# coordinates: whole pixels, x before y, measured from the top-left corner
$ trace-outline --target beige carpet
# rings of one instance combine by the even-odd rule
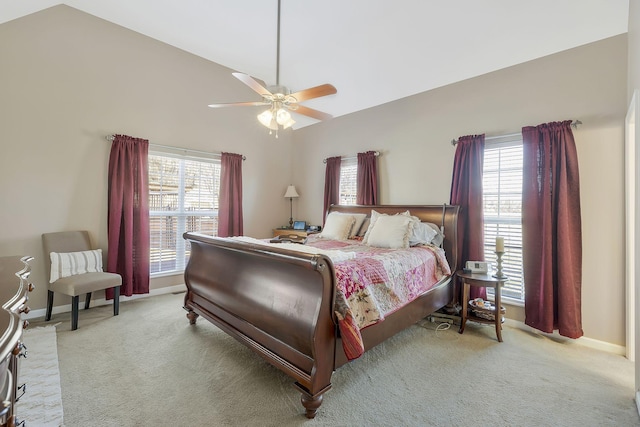
[[[334,373],[332,390],[328,392],[315,420],[304,419],[299,393],[293,388],[291,380],[205,320],[199,319],[196,326],[190,326],[181,307],[183,294],[158,296],[122,303],[119,316],[113,318],[110,305],[81,311],[78,331],[69,331],[69,315],[56,315],[52,321],[63,322],[58,328],[58,346],[65,426],[392,426],[639,426],[640,422],[634,400],[634,365],[623,357],[507,327],[503,331],[504,343],[497,343],[492,327],[469,324],[463,336],[453,330],[435,331],[435,324],[427,322],[410,328]]]

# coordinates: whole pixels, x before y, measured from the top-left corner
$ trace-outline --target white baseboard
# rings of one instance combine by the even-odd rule
[[[141,298],[171,293],[182,292],[186,291],[186,286],[183,284],[153,289],[147,294],[140,294],[129,297],[125,296],[120,296],[120,302],[124,302]],[[32,319],[46,316],[46,308],[42,309],[32,310],[27,314],[22,315],[22,319]],[[71,312],[71,304],[56,306],[53,307],[52,314]],[[91,307],[106,305],[112,305],[114,301],[101,298],[102,299],[91,300]],[[84,306],[82,300],[80,303],[80,311]]]
[[[577,339],[573,339],[562,336],[555,332],[552,334],[542,332],[527,325],[520,321],[509,319],[505,319],[505,323],[510,326],[524,330],[542,335],[553,337],[554,340],[561,340],[573,343],[619,355],[626,356],[626,347],[583,336]]]

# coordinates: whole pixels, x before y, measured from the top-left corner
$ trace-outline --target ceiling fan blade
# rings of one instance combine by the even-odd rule
[[[332,118],[332,115],[323,112],[301,105],[296,105],[296,107],[291,109],[293,112],[311,117],[320,120],[327,120]]]
[[[333,85],[329,84],[324,84],[315,87],[299,91],[291,94],[290,96],[294,97],[299,102],[311,99],[329,95],[337,93],[337,89]]]
[[[262,80],[258,78],[251,76],[250,76],[251,78],[260,84],[263,88],[267,88],[267,87],[266,83]]]
[[[258,81],[252,77],[244,73],[234,72],[232,75],[248,86],[260,95],[264,97],[269,96],[273,95],[262,85]]]
[[[207,107],[216,108],[234,106],[259,106],[270,105],[270,103],[261,101],[258,101],[254,102],[245,102],[227,103],[211,104]]]

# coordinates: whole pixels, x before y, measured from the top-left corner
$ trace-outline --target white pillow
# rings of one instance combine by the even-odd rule
[[[321,238],[337,240],[347,240],[354,225],[356,220],[352,215],[341,214],[336,212],[331,212],[328,216],[323,229],[319,236]]]
[[[350,233],[349,234],[349,238],[351,238],[357,236],[360,231],[360,227],[361,229],[365,219],[367,219],[367,214],[340,214],[343,215],[350,215],[355,218],[356,222],[354,223]],[[338,213],[340,212],[335,212]]]
[[[367,230],[364,235],[363,240],[362,242],[366,244],[368,242],[368,238],[370,234],[370,233],[374,226],[377,220],[382,214],[381,214],[374,210],[372,210],[371,213],[369,223]]]
[[[62,253],[50,252],[51,263],[50,284],[61,278],[92,272],[103,272],[102,259],[102,249],[76,252]]]
[[[350,237],[354,237],[358,235],[368,215],[364,214],[353,214],[353,217],[354,215],[356,221],[352,230]]]
[[[431,244],[436,246],[441,247],[445,236],[444,235],[438,225],[431,223],[424,223],[434,229],[435,233],[436,233],[431,242]]]
[[[433,239],[437,236],[438,232],[427,223],[419,222],[414,224],[412,233],[409,239],[409,245],[411,246],[424,245],[432,243]]]
[[[338,215],[343,215],[352,216],[355,220],[355,222],[349,234],[349,238],[352,238],[358,235],[361,228],[367,216],[366,214],[353,213],[353,214],[348,213],[334,212],[332,212]]]
[[[382,214],[372,209],[368,227],[365,234],[364,233],[363,243],[367,243],[370,232],[374,227],[379,217],[384,216],[388,216],[388,214]],[[400,213],[395,214],[394,216],[402,215],[411,218],[409,211],[407,211]],[[412,217],[414,218],[419,221],[418,217]]]
[[[369,228],[367,243],[370,246],[395,249],[409,247],[409,238],[413,228],[414,222],[411,217],[403,215],[379,215],[376,220],[373,226]]]
[[[370,224],[370,218],[365,218],[365,219],[362,224],[359,231],[358,230],[357,236],[361,237],[365,236],[366,233]]]
[[[413,219],[414,223],[413,231],[410,240],[410,246],[415,246],[419,244],[427,244],[431,244],[438,247],[441,247],[444,239],[444,235],[436,224],[430,223],[428,222],[422,223],[419,217],[412,216],[409,210],[399,214],[409,216]],[[429,239],[428,236],[432,234],[425,226],[423,231],[419,229],[424,226],[420,225],[423,224],[431,228],[435,234]],[[425,241],[429,241],[426,243],[422,242],[423,237]],[[411,243],[412,239],[415,243]],[[421,234],[415,234],[417,233],[423,233]]]

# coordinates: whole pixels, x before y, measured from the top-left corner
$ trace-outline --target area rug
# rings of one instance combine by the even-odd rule
[[[16,414],[18,421],[25,420],[27,426],[50,427],[63,426],[63,409],[62,405],[58,359],[56,330],[55,326],[44,326],[25,330],[23,340],[27,350],[27,358],[20,358],[19,367],[18,384],[26,384],[26,392],[19,400],[16,406]],[[23,392],[18,391],[18,396]]]

